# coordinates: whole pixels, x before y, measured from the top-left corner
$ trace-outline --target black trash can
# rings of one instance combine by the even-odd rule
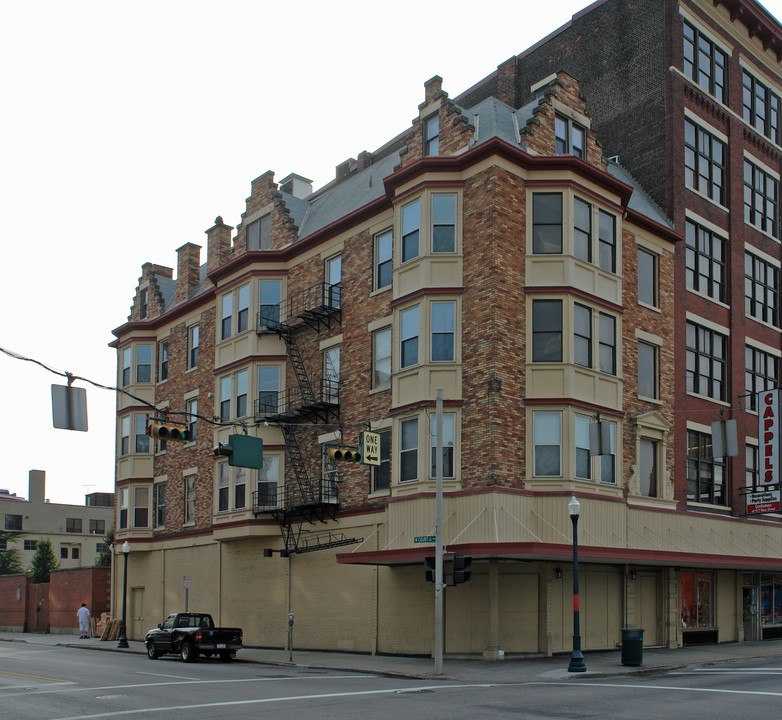
[[[643,637],[644,629],[630,628],[622,628],[622,650],[621,663],[626,666],[638,666],[642,665],[643,657]]]

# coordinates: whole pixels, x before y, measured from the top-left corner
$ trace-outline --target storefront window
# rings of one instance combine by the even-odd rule
[[[687,570],[682,570],[681,574],[682,598],[681,606],[682,628],[687,629],[710,628],[714,627],[713,606],[712,601],[713,577],[712,573]]]
[[[782,575],[764,575],[761,576],[761,594],[760,598],[761,608],[761,625],[775,625],[782,624]]]

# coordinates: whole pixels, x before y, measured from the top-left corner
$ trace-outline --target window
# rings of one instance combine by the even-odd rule
[[[746,315],[779,328],[779,268],[751,253],[745,251],[745,309]]]
[[[119,511],[119,529],[128,529],[129,494],[129,487],[121,487],[119,490],[119,499],[118,503]]]
[[[743,78],[743,119],[762,134],[778,144],[780,140],[779,129],[780,97],[744,70],[742,74]]]
[[[277,414],[278,410],[278,406],[280,383],[280,370],[278,366],[259,366],[258,371],[258,415],[261,417]]]
[[[243,467],[234,467],[234,509],[238,510],[246,508],[246,487],[247,469]]]
[[[683,629],[693,629],[714,627],[714,621],[712,607],[712,600],[713,574],[709,572],[689,570],[681,570],[681,590],[682,600],[681,605],[682,625]]]
[[[616,436],[617,424],[614,422],[602,420],[608,424],[609,430],[610,452],[600,456],[600,482],[607,484],[616,484]]]
[[[777,179],[745,159],[744,164],[744,221],[749,224],[777,238],[779,237],[778,216],[778,210],[779,184]]]
[[[391,328],[384,328],[373,333],[373,354],[372,385],[373,389],[389,386],[391,382],[391,367],[392,333]]]
[[[562,300],[533,300],[532,338],[533,348],[533,362],[562,362]]]
[[[248,224],[246,231],[246,249],[252,251],[269,249],[271,245],[271,215],[267,214]]]
[[[380,289],[391,285],[392,281],[393,236],[393,230],[388,230],[376,236],[374,240],[375,286],[375,290]]]
[[[142,289],[139,293],[139,314],[141,319],[145,319],[147,317],[148,309],[148,293],[147,289]]]
[[[574,304],[574,363],[586,367],[592,367],[592,310],[579,304]]]
[[[581,415],[575,415],[574,433],[575,439],[575,477],[588,480],[592,480],[592,458],[590,452],[590,445],[589,438],[590,432],[591,418]]]
[[[684,20],[683,24],[684,36],[684,60],[683,64],[684,74],[699,86],[723,103],[727,100],[725,87],[727,59],[726,54],[695,27]]]
[[[120,420],[120,445],[119,452],[120,456],[124,456],[130,453],[130,423],[131,419],[129,415],[124,415]]]
[[[218,512],[224,512],[232,509],[239,510],[246,508],[246,491],[247,469],[242,467],[232,467],[226,462],[218,464]],[[233,509],[230,505],[231,488],[233,486]]]
[[[456,249],[456,195],[450,194],[433,194],[431,198],[432,224],[432,253],[454,253]]]
[[[0,541],[0,550],[4,550],[8,549],[8,544],[7,540],[3,539],[1,540]]]
[[[184,523],[194,523],[196,518],[196,475],[192,475],[184,478]]]
[[[599,266],[606,271],[612,272],[616,272],[616,220],[615,216],[600,209],[598,214],[599,220],[598,224],[599,246]]]
[[[82,534],[82,518],[66,518],[66,533],[75,533]]]
[[[232,379],[230,375],[229,376],[225,376],[220,379],[220,406],[219,417],[221,422],[226,422],[230,420],[231,416],[231,407]]]
[[[388,490],[390,486],[391,470],[391,430],[382,430],[378,432],[380,439],[380,465],[371,467],[371,482],[372,492]]]
[[[199,342],[199,325],[193,325],[188,330],[188,370],[198,366]]]
[[[687,321],[686,328],[686,374],[688,391],[723,401],[727,398],[726,381],[727,377],[726,366],[727,339],[723,334]]]
[[[134,513],[133,528],[149,528],[149,508],[150,488],[147,486],[134,487]]]
[[[102,543],[96,543],[95,548],[95,550],[96,554],[100,554],[107,551],[107,547],[106,544],[101,542]]]
[[[68,557],[68,548],[65,546],[61,546],[60,551],[60,555],[61,559],[67,559]]]
[[[658,370],[658,348],[654,345],[643,342],[638,342],[638,395],[642,397],[654,399],[659,399]]]
[[[404,419],[400,424],[400,434],[401,438],[400,447],[400,482],[415,481],[418,477],[418,418]]]
[[[280,312],[281,292],[282,284],[280,280],[261,280],[259,287],[260,306],[259,315],[259,325],[263,327],[271,325],[276,325],[280,323]]]
[[[747,398],[747,408],[753,411],[757,411],[757,393],[776,388],[779,381],[779,357],[763,351],[747,344],[745,348],[745,387]]]
[[[556,412],[535,411],[533,415],[534,457],[534,475],[541,477],[554,477],[561,476],[561,423],[562,413]]]
[[[455,435],[455,423],[456,415],[452,413],[444,413],[443,418],[442,441],[442,467],[443,477],[448,478],[454,477],[454,457]],[[436,414],[430,414],[430,454],[431,462],[430,477],[436,478]]]
[[[221,339],[224,340],[231,336],[231,327],[233,312],[233,293],[225,294],[221,299]]]
[[[685,184],[721,205],[725,205],[725,168],[726,146],[722,141],[713,136],[707,131],[685,118],[685,148],[684,152],[685,166]]]
[[[22,520],[23,522],[23,516],[19,514],[5,514],[5,522],[4,526],[5,530],[16,531],[21,531],[23,527]]]
[[[146,433],[146,427],[147,419],[145,415],[138,414],[134,416],[134,453],[148,453],[150,449],[150,437]]]
[[[401,339],[401,362],[400,364],[402,368],[408,367],[418,363],[419,307],[419,306],[415,306],[400,312]]]
[[[122,350],[122,364],[121,383],[123,387],[129,385],[131,381],[132,349],[131,346]]]
[[[647,251],[639,248],[637,260],[638,284],[638,302],[654,307],[658,307],[658,256],[653,253]]]
[[[247,330],[249,326],[249,315],[250,287],[248,283],[238,288],[237,295],[237,333],[241,333]]]
[[[154,526],[157,528],[161,528],[165,526],[166,489],[166,486],[164,482],[159,482],[154,485]]]
[[[749,445],[745,445],[745,474],[746,486],[752,488],[758,488],[760,483],[759,458],[759,450],[757,446]]]
[[[236,417],[241,418],[247,416],[248,379],[248,371],[247,369],[236,372],[236,400],[235,404],[236,410]]]
[[[75,546],[71,548],[71,559],[77,560],[80,556],[80,548],[79,546]]]
[[[574,200],[574,255],[578,258],[587,262],[592,262],[592,208],[591,204],[577,197]]]
[[[534,193],[533,198],[533,213],[532,217],[533,249],[533,254],[561,254],[563,247],[563,236],[562,225],[563,221],[562,204],[562,193]]]
[[[325,261],[325,279],[328,289],[328,303],[330,307],[337,308],[341,306],[341,256],[337,255]]]
[[[258,471],[258,475],[255,506],[260,507],[277,507],[279,503],[278,494],[278,488],[280,477],[280,456],[275,454],[270,454],[264,453],[262,468]]]
[[[423,156],[435,156],[439,154],[439,116],[435,114],[424,120],[423,129],[424,134],[423,139]]]
[[[640,440],[640,467],[639,471],[640,475],[640,489],[641,495],[649,497],[657,497],[658,459],[658,441],[642,438]]]
[[[782,624],[782,575],[778,574],[761,574],[760,603],[760,617],[762,625],[777,625]]]
[[[323,394],[325,400],[331,403],[339,403],[340,377],[341,347],[338,345],[324,350],[324,387]]]
[[[28,540],[24,540],[23,548],[24,550],[35,551],[37,548],[37,540]]]
[[[158,381],[161,382],[167,380],[168,374],[169,346],[167,341],[161,341],[158,345]]]
[[[418,257],[419,253],[420,213],[420,200],[416,200],[402,208],[402,261],[403,263]]]
[[[195,442],[197,438],[197,425],[198,403],[198,399],[191,399],[186,401],[187,423],[188,430],[190,434],[190,442]]]
[[[725,301],[725,259],[726,239],[687,219],[685,227],[686,251],[686,279],[687,287],[721,302]]]
[[[710,435],[688,429],[687,436],[687,497],[689,501],[721,505],[725,505],[726,467],[724,458],[714,458],[712,454],[712,440]]]
[[[610,315],[603,313],[599,313],[599,368],[601,372],[616,375],[616,318]]]
[[[586,138],[586,131],[582,126],[559,114],[555,114],[555,154],[571,154],[581,158],[585,158]]]
[[[451,301],[444,302],[432,302],[430,307],[431,317],[431,362],[453,362],[455,358],[455,302]]]
[[[105,520],[99,519],[89,519],[89,534],[105,535]]]
[[[230,467],[227,462],[218,463],[218,499],[217,508],[218,512],[224,512],[229,510],[230,476]]]

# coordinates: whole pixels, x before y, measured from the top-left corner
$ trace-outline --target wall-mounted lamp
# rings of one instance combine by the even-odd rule
[[[278,553],[282,558],[286,558],[290,556],[290,552],[287,549],[275,550],[269,548],[263,549],[263,558],[272,558],[273,554]]]
[[[557,579],[561,579],[563,575],[563,572],[561,567],[557,566],[555,569],[555,574]]]
[[[637,572],[635,568],[631,568],[629,572],[629,576],[630,580],[636,580],[637,576]]]

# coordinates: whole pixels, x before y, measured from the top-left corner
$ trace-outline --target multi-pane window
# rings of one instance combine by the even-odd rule
[[[245,369],[237,372],[234,376],[229,375],[220,378],[220,395],[219,416],[221,422],[226,422],[230,420],[232,416],[231,411],[232,396],[234,400],[235,417],[240,418],[247,415],[248,381],[249,372]]]
[[[256,489],[256,494],[255,505],[258,507],[274,507],[278,506],[278,486],[280,479],[280,456],[276,454],[270,454],[264,453],[262,468],[258,471]]]
[[[130,433],[131,415],[126,415],[120,418],[120,435],[119,452],[120,456],[124,456],[130,453]]]
[[[745,478],[746,486],[752,488],[758,488],[760,483],[759,458],[759,447],[752,445],[745,445]]]
[[[136,383],[149,383],[152,379],[152,344],[141,344],[136,347]]]
[[[644,496],[653,497],[657,497],[658,459],[658,449],[659,445],[658,441],[645,438],[640,438],[640,445],[639,471],[640,487],[640,494]]]
[[[373,333],[372,385],[373,389],[388,386],[391,381],[391,367],[392,333],[391,328],[384,328]]]
[[[559,114],[555,114],[555,153],[560,154],[571,154],[581,158],[585,158],[586,138],[586,130],[582,126],[567,118]]]
[[[533,254],[561,254],[563,249],[563,220],[562,193],[534,193],[532,206],[532,218]]]
[[[61,546],[60,551],[60,555],[61,559],[67,559],[68,557],[68,548],[65,546]]]
[[[271,366],[263,365],[258,367],[258,412],[259,416],[273,415],[278,412],[280,384],[280,368],[277,366]]]
[[[686,252],[686,281],[687,287],[721,302],[725,300],[725,284],[726,240],[707,229],[687,219],[685,226]]]
[[[418,479],[418,418],[411,418],[402,421],[400,424],[400,482],[406,482]]]
[[[532,336],[533,348],[533,362],[562,362],[562,300],[533,300]]]
[[[442,467],[443,477],[448,478],[454,477],[455,420],[456,415],[452,413],[443,413],[442,436]],[[436,415],[430,413],[430,456],[431,460],[430,477],[436,477]]]
[[[431,319],[431,361],[453,362],[455,358],[455,302],[451,301],[432,302],[430,307]]]
[[[691,24],[685,21],[683,25],[684,35],[684,74],[698,85],[716,98],[721,102],[726,103],[726,77],[727,55],[716,45]]]
[[[199,344],[199,325],[194,325],[188,328],[188,370],[198,366]]]
[[[31,540],[25,539],[23,542],[23,550],[35,551],[37,549],[37,545],[38,541],[36,540]],[[66,551],[67,554],[67,548]]]
[[[234,467],[234,490],[233,494],[234,502],[234,509],[238,510],[246,508],[246,495],[247,469],[243,467]]]
[[[328,290],[328,304],[330,307],[337,308],[341,306],[341,287],[342,275],[341,268],[342,264],[341,259],[341,255],[337,255],[327,259],[324,266],[324,275]]]
[[[727,396],[727,338],[723,334],[688,321],[686,327],[686,372],[687,390],[691,392],[725,402]]]
[[[129,496],[129,487],[121,487],[119,490],[119,498],[118,502],[119,514],[119,529],[128,529]]]
[[[638,286],[638,302],[654,307],[658,307],[658,255],[639,248],[637,258]]]
[[[779,205],[779,180],[757,166],[745,159],[744,164],[744,221],[749,224],[775,237],[779,237],[778,209]]]
[[[186,419],[187,424],[190,435],[190,442],[195,442],[197,438],[197,425],[198,403],[197,398],[195,399],[186,400],[186,410],[187,414]]]
[[[122,356],[121,385],[124,387],[130,384],[131,380],[132,354],[132,347],[123,348]]]
[[[99,519],[89,519],[89,533],[92,534],[105,535],[105,520]]]
[[[418,364],[419,313],[419,306],[415,306],[400,312],[400,366],[403,368]]]
[[[259,312],[259,327],[279,324],[280,320],[280,308],[282,284],[280,280],[261,280],[259,286],[260,307]]]
[[[726,497],[725,492],[727,471],[724,458],[714,458],[712,452],[712,439],[710,435],[688,429],[687,436],[687,499],[691,501],[722,505],[726,504]]]
[[[147,419],[145,415],[137,414],[134,417],[134,453],[148,453],[150,450],[150,437],[146,434]]]
[[[617,252],[616,235],[616,219],[614,215],[601,210],[598,215],[599,219],[598,225],[599,245],[599,266],[606,271],[612,272],[616,271]]]
[[[779,318],[779,280],[780,272],[778,267],[762,259],[753,253],[745,252],[745,311],[747,315],[761,321],[778,327],[780,325]]]
[[[743,80],[743,119],[761,133],[776,143],[780,141],[779,132],[780,97],[766,86],[744,70],[742,74]]]
[[[248,380],[248,371],[247,369],[236,372],[236,396],[235,400],[236,414],[236,418],[241,418],[247,415]]]
[[[658,348],[654,345],[643,342],[638,342],[638,396],[654,399],[659,399],[659,389],[658,376],[659,378]]]
[[[600,457],[600,482],[608,484],[616,484],[616,436],[617,424],[611,421],[601,420],[608,424],[609,430],[609,441],[610,445],[608,452],[604,452]]]
[[[191,475],[184,478],[184,523],[194,523],[196,518],[196,475]]]
[[[374,243],[375,285],[375,289],[380,289],[391,285],[392,281],[393,236],[393,231],[389,230],[375,236]]]
[[[577,196],[574,200],[574,256],[587,262],[592,262],[592,205]]]
[[[586,367],[592,367],[592,309],[576,303],[574,306],[574,329],[573,333],[574,353],[574,363]]]
[[[424,120],[423,127],[423,155],[428,156],[434,156],[439,154],[439,116],[435,114]]]
[[[432,225],[432,253],[453,253],[456,249],[456,194],[432,194],[431,199]]]
[[[709,572],[690,570],[681,570],[681,609],[682,625],[684,629],[715,627],[713,612],[713,573]]]
[[[341,368],[341,346],[337,345],[325,350],[323,358],[324,362],[324,399],[332,403],[338,403],[339,399]]]
[[[23,526],[22,522],[23,520],[23,516],[19,514],[5,514],[4,530],[21,531]]]
[[[224,512],[229,510],[230,480],[230,473],[231,467],[226,461],[218,464],[217,469],[218,475],[217,508],[218,512]]]
[[[154,515],[155,527],[160,528],[165,526],[166,489],[166,486],[164,482],[157,482],[154,487]]]
[[[227,422],[231,418],[231,412],[232,379],[230,375],[229,376],[225,376],[220,379],[220,406],[219,417],[221,422]]]
[[[134,503],[133,528],[149,528],[149,502],[150,488],[147,486],[134,487]]]
[[[380,466],[372,466],[371,476],[372,480],[372,492],[388,490],[390,486],[391,470],[391,430],[382,430],[378,432],[380,439]]]
[[[581,415],[575,415],[574,431],[575,443],[575,477],[583,479],[592,480],[592,458],[590,454],[590,445],[589,438],[590,432],[591,418]]]
[[[616,375],[616,317],[601,312],[599,315],[599,371]]]
[[[247,225],[246,234],[246,245],[248,250],[260,250],[269,249],[271,245],[271,214],[266,214],[257,220]]]
[[[71,548],[71,559],[77,560],[80,556],[80,546],[75,546]]]
[[[148,289],[142,289],[139,293],[139,313],[141,319],[146,319],[148,312]]]
[[[725,180],[726,144],[706,130],[685,118],[685,148],[684,152],[685,166],[685,184],[721,205],[725,205]]]
[[[249,326],[249,315],[250,287],[248,283],[239,287],[237,293],[237,333],[241,333],[247,330]]]
[[[225,340],[231,336],[231,329],[233,314],[233,293],[229,293],[221,297],[221,339]]]
[[[534,476],[556,477],[561,476],[561,458],[562,416],[561,412],[535,411],[533,415],[534,457]]]
[[[757,411],[757,394],[777,387],[779,380],[779,369],[780,361],[778,357],[747,344],[745,348],[745,388],[747,399],[746,407],[753,411]]]
[[[415,200],[402,208],[402,234],[401,245],[402,249],[401,258],[402,262],[406,262],[419,256],[420,214],[420,200]]]
[[[167,379],[168,375],[169,349],[168,341],[161,341],[158,345],[158,381],[163,381]]]

